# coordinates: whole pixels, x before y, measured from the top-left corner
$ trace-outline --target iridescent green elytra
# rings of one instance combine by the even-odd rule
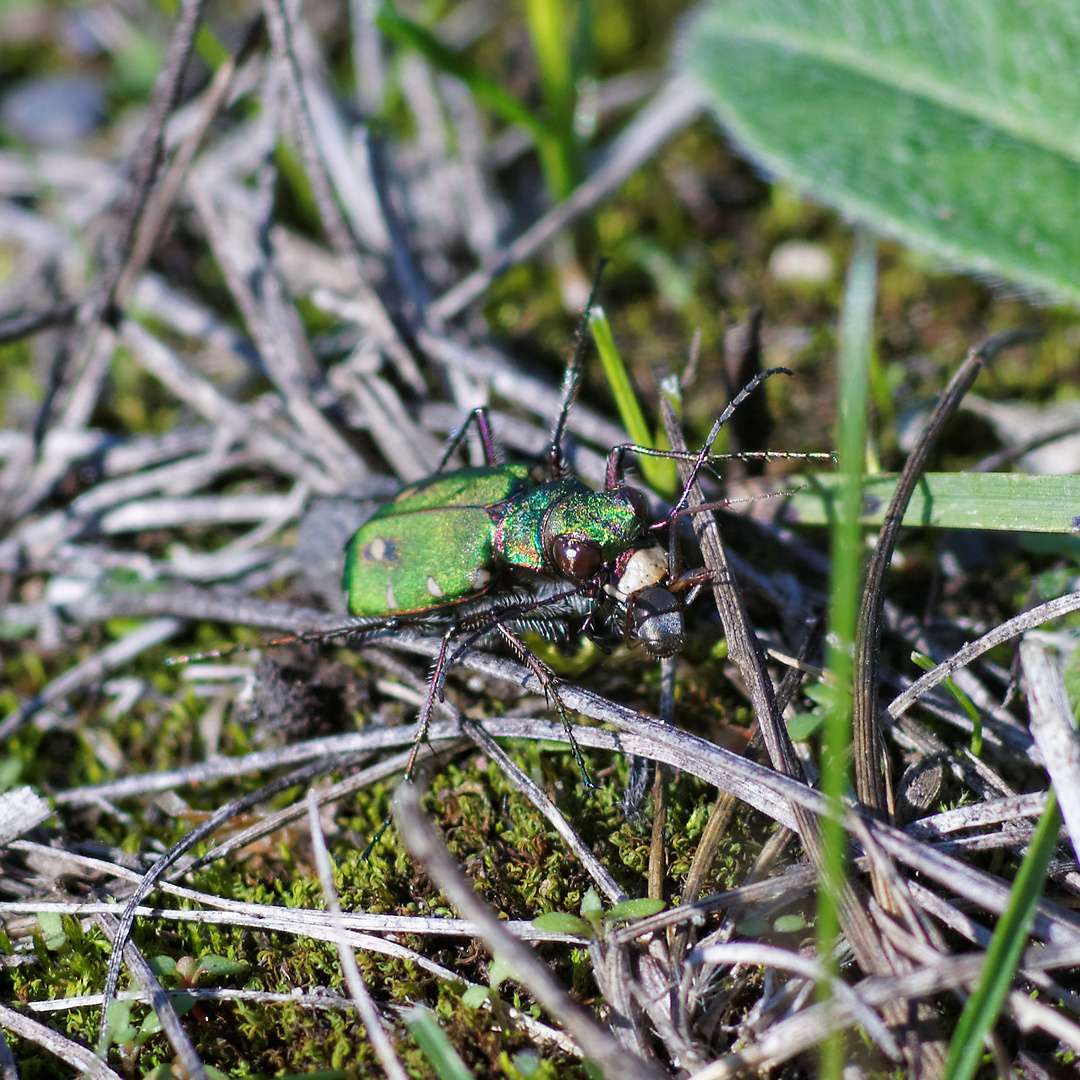
[[[468,600],[485,592],[501,570],[536,573],[582,583],[632,547],[647,525],[647,506],[641,494],[621,484],[597,493],[570,476],[540,484],[533,480],[526,465],[508,464],[462,469],[436,475],[409,486],[360,528],[347,546],[343,583],[350,613],[356,616],[387,616],[418,613]]]

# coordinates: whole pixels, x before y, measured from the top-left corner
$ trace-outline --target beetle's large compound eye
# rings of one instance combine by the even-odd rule
[[[625,487],[625,494],[637,517],[643,521],[649,520],[649,508],[648,503],[643,493],[636,489],[631,487]]]
[[[578,580],[584,580],[594,576],[600,569],[603,564],[603,556],[600,546],[592,541],[563,536],[557,536],[552,543],[551,552],[554,563],[562,574]]]

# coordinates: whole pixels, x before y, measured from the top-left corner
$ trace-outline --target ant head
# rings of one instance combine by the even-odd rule
[[[682,604],[668,589],[653,585],[643,589],[634,597],[631,614],[635,635],[649,653],[655,658],[663,659],[674,655],[682,650],[685,640]]]

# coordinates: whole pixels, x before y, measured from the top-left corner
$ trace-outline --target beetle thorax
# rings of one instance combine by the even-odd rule
[[[646,527],[647,508],[643,495],[625,486],[596,493],[574,478],[566,478],[534,489],[505,503],[497,520],[495,546],[499,557],[515,567],[577,580],[586,580],[631,547]]]

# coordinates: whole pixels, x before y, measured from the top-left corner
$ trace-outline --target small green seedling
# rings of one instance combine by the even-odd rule
[[[68,938],[63,925],[63,919],[57,912],[43,911],[38,913],[37,918],[42,934],[42,940],[45,947],[48,951],[57,951],[67,944]]]
[[[115,1047],[120,1057],[127,1075],[134,1075],[135,1064],[142,1048],[151,1037],[161,1032],[163,1026],[154,1010],[149,1010],[140,1025],[134,1026],[131,1015],[133,1002],[129,1000],[115,999],[107,1005],[104,1028],[96,1053],[104,1061],[110,1048]],[[196,999],[189,997],[174,997],[171,1004],[179,1017],[194,1008]],[[162,1066],[149,1075],[169,1080],[172,1076],[169,1066]],[[224,1074],[207,1067],[211,1080],[225,1080]]]
[[[981,756],[982,746],[982,717],[977,707],[971,699],[956,683],[952,678],[943,679],[944,685],[964,711],[972,724],[972,735],[969,749],[975,757]],[[913,651],[910,658],[914,663],[925,671],[932,670],[936,665],[931,658],[917,651]]]
[[[204,976],[225,976],[239,974],[247,970],[247,964],[216,954],[208,954],[197,959],[186,955],[177,960],[163,955],[150,958],[149,963],[152,971],[160,978],[172,977],[180,989],[191,989],[197,987]]]
[[[592,939],[601,937],[618,922],[635,920],[649,917],[663,910],[667,904],[662,900],[646,898],[623,901],[604,912],[599,896],[594,888],[590,887],[582,901],[580,917],[560,912],[551,912],[532,919],[532,925],[538,929],[553,933],[572,934]]]
[[[204,976],[216,977],[240,974],[248,969],[246,963],[216,954],[208,954],[197,959],[189,955],[182,956],[179,960],[163,955],[149,958],[149,967],[163,981],[173,981],[179,990],[194,990]],[[173,998],[173,1006],[179,1016],[191,1010],[200,1022],[207,1023],[208,1019],[194,996],[181,995]],[[142,1025],[152,1034],[161,1029],[156,1016],[152,1013]]]
[[[469,987],[462,996],[462,1002],[472,1008],[481,1008],[486,1002],[490,1004],[496,1015],[504,1010],[498,993],[498,989],[502,982],[513,976],[513,970],[505,960],[496,954],[488,967],[488,987],[477,984]]]

